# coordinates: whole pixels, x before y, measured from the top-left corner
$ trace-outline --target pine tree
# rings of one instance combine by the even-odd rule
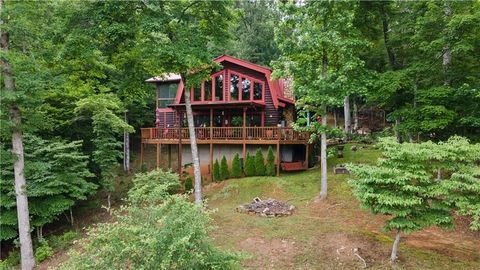
[[[220,176],[221,180],[224,180],[229,178],[230,176],[229,168],[228,165],[227,160],[225,156],[225,154],[222,158],[220,166]]]
[[[268,176],[274,176],[275,174],[275,158],[272,147],[270,146],[269,145],[267,156],[266,174]]]
[[[258,148],[256,152],[255,159],[255,163],[254,161],[255,167],[255,175],[262,176],[266,175],[265,174],[265,162],[262,150],[260,149],[262,148]]]
[[[242,173],[241,168],[240,160],[239,155],[240,154],[236,153],[232,161],[232,177],[235,178],[240,178]]]
[[[213,171],[213,177],[215,182],[218,182],[222,180],[221,178],[220,171],[220,166],[218,160],[219,159],[216,159],[214,164]]]
[[[247,152],[246,160],[245,161],[244,172],[246,176],[254,176],[255,174],[255,166],[254,157],[252,156]]]

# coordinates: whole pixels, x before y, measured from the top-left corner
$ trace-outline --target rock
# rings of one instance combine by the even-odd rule
[[[357,146],[353,145],[351,148],[351,151],[356,152],[357,150]]]
[[[270,198],[266,200],[262,200],[259,198],[254,198],[254,200],[249,204],[242,205],[236,208],[236,212],[245,212],[249,214],[255,214],[267,217],[274,217],[287,216],[292,214],[295,206],[279,201]]]

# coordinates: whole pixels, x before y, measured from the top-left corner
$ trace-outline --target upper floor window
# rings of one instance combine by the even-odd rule
[[[251,81],[247,78],[242,78],[242,100],[250,100],[251,98]]]
[[[212,82],[210,79],[209,81],[205,81],[203,86],[204,88],[204,101],[211,101],[212,99]]]
[[[224,78],[223,74],[217,75],[219,76],[214,77],[215,88],[214,89],[215,101],[219,101],[223,100],[223,96],[224,94],[223,90]]]
[[[193,90],[193,101],[202,101],[202,94],[201,87],[194,87]]]
[[[158,107],[159,108],[167,108],[168,105],[174,103],[178,87],[178,83],[166,83],[162,84],[158,84],[157,87]]]
[[[235,100],[233,101],[239,100],[239,76],[235,74],[231,74],[230,79],[230,100]]]
[[[256,100],[262,100],[263,98],[263,84],[258,82],[254,82],[253,91],[253,99]]]

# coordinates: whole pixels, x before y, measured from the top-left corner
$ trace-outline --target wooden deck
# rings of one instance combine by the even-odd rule
[[[293,128],[273,127],[197,127],[195,130],[197,144],[308,144],[310,134],[305,132],[296,132]],[[188,128],[142,128],[141,133],[142,143],[151,144],[190,144],[190,138]]]

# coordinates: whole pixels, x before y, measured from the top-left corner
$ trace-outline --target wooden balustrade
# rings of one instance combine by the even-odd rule
[[[300,132],[296,131],[292,128],[276,127],[198,127],[194,129],[197,140],[270,140],[274,141],[276,140],[295,141],[308,141],[310,135],[306,132]],[[180,135],[182,140],[188,140],[190,139],[188,128],[142,128],[141,133],[142,139],[180,140]]]

